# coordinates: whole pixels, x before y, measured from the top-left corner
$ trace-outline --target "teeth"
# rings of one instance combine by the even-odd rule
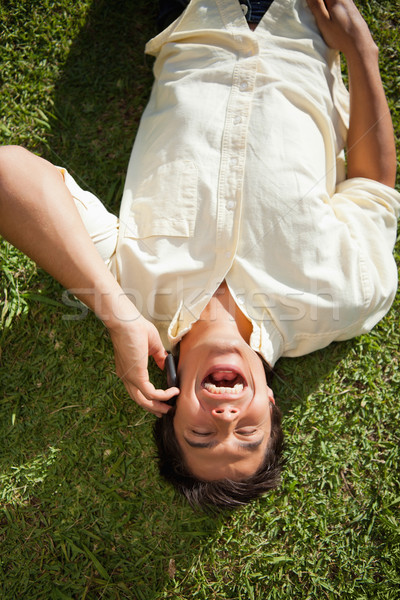
[[[244,387],[242,383],[235,384],[235,386],[233,387],[218,387],[215,385],[211,383],[205,383],[204,388],[211,393],[216,394],[238,394],[242,392]]]

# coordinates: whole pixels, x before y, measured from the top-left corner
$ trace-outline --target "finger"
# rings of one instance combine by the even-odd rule
[[[150,400],[145,397],[141,394],[140,390],[136,390],[135,401],[144,409],[158,416],[162,416],[162,415],[167,413],[171,410],[171,406],[161,402],[154,400]]]
[[[137,389],[141,392],[144,397],[149,400],[156,400],[164,402],[169,400],[176,395],[179,395],[180,391],[178,387],[172,387],[165,390],[163,389],[156,389],[153,384],[149,381],[137,384],[136,385]]]
[[[179,389],[177,392],[175,391],[172,394],[170,398],[164,398],[158,399],[156,400],[163,403],[167,402],[176,397],[179,396]],[[176,390],[178,388],[172,388],[170,389]]]
[[[353,0],[324,0],[324,3],[328,11],[329,12],[337,6],[341,5],[345,7],[350,4],[352,5],[354,4]]]
[[[156,400],[162,402],[169,401],[173,396],[179,395],[180,391],[178,387],[172,387],[165,390],[163,389],[156,389],[148,378],[148,372],[144,370],[143,374],[144,376],[141,382],[139,378],[135,378],[135,381],[131,381],[126,376],[121,378],[126,388],[133,399],[136,400],[135,396],[137,389],[146,400]]]
[[[157,333],[157,338],[153,343],[149,349],[149,355],[151,355],[155,361],[158,367],[162,370],[164,367],[165,360],[167,353]]]
[[[307,3],[317,22],[317,25],[319,20],[325,23],[330,20],[330,17],[327,5],[328,6],[324,0],[307,0]]]

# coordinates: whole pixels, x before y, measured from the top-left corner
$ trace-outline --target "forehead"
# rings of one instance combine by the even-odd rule
[[[261,466],[264,460],[269,437],[265,436],[262,444],[254,451],[250,451],[243,448],[236,450],[220,445],[212,449],[202,449],[192,448],[180,443],[186,465],[194,476],[200,479],[209,481],[223,479],[225,478],[239,481],[247,478],[254,474]]]

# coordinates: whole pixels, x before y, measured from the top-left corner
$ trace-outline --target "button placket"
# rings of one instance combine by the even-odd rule
[[[223,262],[233,258],[236,251],[241,211],[243,174],[245,161],[247,122],[250,114],[254,83],[257,66],[257,58],[249,59],[243,60],[239,59],[236,65],[233,77],[233,84],[227,110],[226,126],[223,137],[220,170],[220,179],[218,191],[217,236],[217,246],[220,250],[219,259]]]

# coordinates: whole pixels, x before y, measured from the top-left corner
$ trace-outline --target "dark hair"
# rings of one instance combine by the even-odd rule
[[[201,480],[193,476],[185,463],[182,451],[176,437],[173,424],[176,408],[175,406],[165,415],[155,421],[153,431],[158,453],[159,468],[160,474],[185,496],[188,501],[193,507],[225,509],[234,509],[247,503],[279,485],[281,472],[283,464],[282,454],[283,444],[283,433],[281,425],[282,414],[279,408],[272,403],[271,416],[271,433],[262,465],[253,475],[243,481],[235,481],[228,479],[209,481]],[[271,374],[266,371],[267,381]]]

